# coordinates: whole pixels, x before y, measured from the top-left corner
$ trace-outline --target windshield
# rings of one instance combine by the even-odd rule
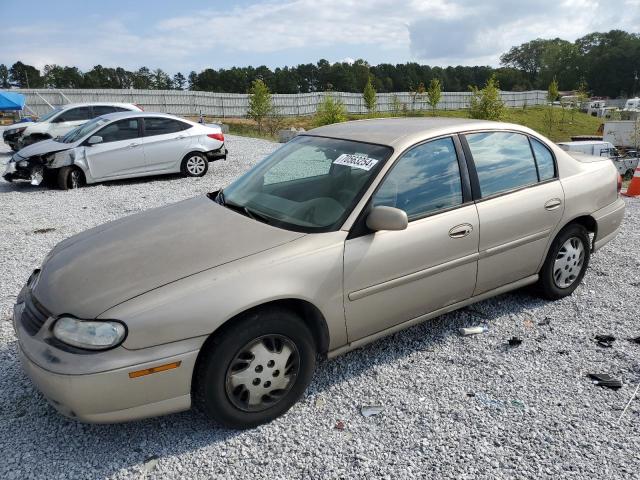
[[[226,188],[218,198],[218,202],[258,220],[287,229],[308,232],[332,231],[340,227],[367,187],[393,151],[390,147],[338,139],[307,136],[298,136],[273,153]]]
[[[65,135],[60,141],[63,143],[73,143],[79,140],[85,136],[108,122],[105,118],[98,117],[72,130]]]
[[[57,114],[62,110],[60,107],[56,107],[51,111],[41,117],[38,118],[38,122],[43,122],[51,118]]]

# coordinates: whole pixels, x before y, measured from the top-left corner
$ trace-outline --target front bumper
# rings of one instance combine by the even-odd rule
[[[29,288],[25,286],[14,308],[14,326],[18,339],[20,359],[24,370],[36,387],[61,414],[84,422],[95,423],[112,423],[134,420],[187,410],[191,405],[191,380],[199,349],[205,339],[192,339],[165,345],[137,350],[128,350],[121,346],[111,350],[99,352],[91,352],[69,349],[56,343],[51,334],[51,328],[56,319],[49,315],[39,328],[34,326],[34,320],[25,311],[34,308],[28,304]],[[178,368],[133,378],[129,377],[129,373],[175,362],[181,362]],[[45,309],[35,301],[41,312]]]

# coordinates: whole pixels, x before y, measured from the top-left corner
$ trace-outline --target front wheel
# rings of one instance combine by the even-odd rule
[[[538,284],[544,297],[552,300],[556,300],[571,295],[581,282],[586,272],[590,258],[590,239],[587,231],[582,225],[572,224],[563,229],[558,235],[551,246],[544,264],[541,270]]]
[[[194,403],[203,410],[210,418],[227,427],[245,429],[265,423],[285,413],[300,397],[310,382],[315,368],[316,348],[312,335],[301,319],[288,310],[269,308],[247,314],[232,323],[206,346],[197,365],[194,389]]]
[[[57,179],[57,183],[59,188],[63,190],[74,189],[80,188],[85,184],[85,180],[83,172],[79,168],[67,166],[68,167],[63,167],[58,170]]]
[[[208,168],[208,162],[207,158],[203,155],[199,153],[189,153],[183,160],[181,168],[183,174],[187,176],[194,177],[200,177],[204,176],[207,172]]]

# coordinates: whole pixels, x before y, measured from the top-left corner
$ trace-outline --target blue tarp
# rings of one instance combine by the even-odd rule
[[[25,103],[25,99],[24,95],[17,93],[12,92],[0,91],[0,111],[19,111],[23,109]]]

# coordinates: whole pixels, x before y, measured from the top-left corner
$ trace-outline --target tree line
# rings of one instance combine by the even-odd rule
[[[636,95],[640,86],[640,35],[619,30],[612,30],[605,33],[591,33],[572,42],[558,38],[552,39],[537,39],[512,48],[501,56],[501,66],[497,68],[486,66],[451,66],[443,68],[415,63],[370,65],[364,60],[331,63],[323,58],[317,62],[272,69],[265,66],[254,67],[208,68],[198,72],[192,71],[186,76],[179,72],[172,76],[161,69],[150,70],[147,66],[134,71],[97,65],[85,73],[73,66],[46,65],[42,71],[19,61],[10,66],[0,65],[0,88],[92,88],[181,90],[185,89],[216,92],[247,93],[256,79],[261,79],[272,93],[305,93],[330,90],[361,93],[369,81],[377,92],[415,91],[437,79],[444,91],[468,91],[471,86],[485,85],[493,76],[502,90],[520,91],[535,89],[546,90],[555,77],[561,91],[586,86],[592,95],[616,97]]]

